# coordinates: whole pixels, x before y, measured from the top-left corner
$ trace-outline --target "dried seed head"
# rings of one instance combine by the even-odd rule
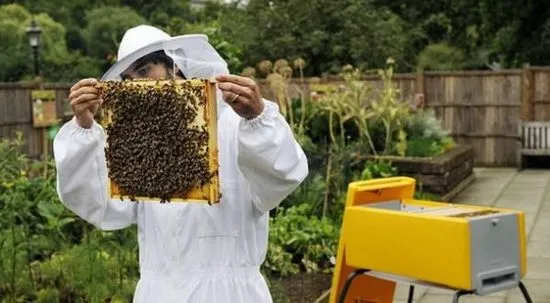
[[[275,72],[280,73],[282,68],[287,67],[289,66],[288,61],[284,59],[279,59],[274,63],[273,68]]]
[[[264,75],[266,75],[270,74],[272,70],[273,64],[272,62],[268,60],[263,60],[265,61],[260,62],[258,66],[259,71]]]
[[[298,69],[302,69],[305,68],[305,60],[302,58],[298,58],[293,61],[294,68]]]
[[[245,67],[241,73],[241,76],[245,77],[254,78],[256,75],[256,70],[252,67]]]
[[[284,78],[288,79],[292,77],[293,70],[292,69],[290,66],[283,66],[285,67],[281,67],[280,71],[279,69],[279,74],[281,74]]]

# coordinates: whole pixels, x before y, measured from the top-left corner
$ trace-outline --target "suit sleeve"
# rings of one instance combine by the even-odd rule
[[[100,125],[96,123],[89,129],[81,128],[74,118],[62,127],[54,140],[53,148],[57,173],[57,192],[62,203],[78,216],[102,230],[115,230],[124,228],[137,222],[137,204],[132,202],[125,202],[108,198],[107,177],[107,170],[104,152],[105,143],[105,134]]]
[[[282,200],[298,187],[308,174],[308,165],[305,153],[295,139],[291,129],[284,117],[280,114],[278,106],[273,102],[264,100],[264,111],[257,117],[251,120],[241,119],[238,128],[238,162],[241,171],[249,182],[254,204],[261,213],[267,212],[279,205]]]

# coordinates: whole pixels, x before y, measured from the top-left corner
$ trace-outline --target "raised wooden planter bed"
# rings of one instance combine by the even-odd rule
[[[397,167],[399,175],[412,177],[417,180],[418,189],[424,192],[438,195],[440,201],[449,201],[476,178],[473,171],[474,161],[473,147],[467,145],[463,145],[455,148],[445,153],[433,158],[412,158],[389,156],[370,157],[377,159],[385,159],[390,160],[395,167]]]

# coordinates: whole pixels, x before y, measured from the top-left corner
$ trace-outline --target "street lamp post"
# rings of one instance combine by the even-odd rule
[[[38,78],[39,74],[39,54],[38,49],[40,42],[40,38],[42,30],[33,17],[31,24],[31,25],[27,30],[26,32],[28,37],[30,46],[33,48],[34,56],[34,68],[35,74]]]

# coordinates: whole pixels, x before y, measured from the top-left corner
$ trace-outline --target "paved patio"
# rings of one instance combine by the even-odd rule
[[[526,170],[519,172],[512,168],[480,168],[475,170],[477,180],[453,200],[457,203],[483,205],[518,209],[526,212],[526,227],[528,238],[528,270],[527,275],[523,281],[529,291],[534,302],[541,303],[550,303],[550,170]],[[508,303],[525,302],[518,288],[507,291],[501,292],[482,297],[476,296],[462,296],[459,302],[466,303],[475,302],[498,303]],[[415,302],[424,303],[452,303],[452,292],[429,288],[415,287]],[[399,285],[394,303],[405,303],[408,295],[408,285]]]

